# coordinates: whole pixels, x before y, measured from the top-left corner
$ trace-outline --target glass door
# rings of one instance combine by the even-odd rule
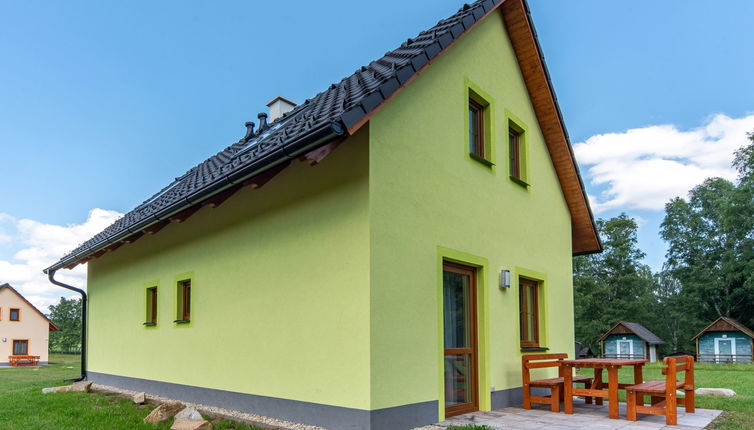
[[[445,263],[443,267],[443,305],[444,337],[444,369],[446,417],[478,410],[477,369],[477,334],[475,269],[468,267],[449,263]]]

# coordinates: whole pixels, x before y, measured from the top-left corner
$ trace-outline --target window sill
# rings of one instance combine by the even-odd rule
[[[529,184],[520,178],[518,178],[513,176],[509,176],[510,180],[526,188],[527,188],[531,185]]]
[[[179,324],[183,324],[188,323],[191,321],[189,320],[175,320],[172,322]]]
[[[549,351],[549,348],[545,347],[522,347],[521,346],[520,351],[525,353],[532,352],[544,352]]]
[[[475,154],[470,152],[469,154],[470,158],[483,164],[487,166],[487,167],[491,167],[495,165],[494,163],[493,163],[489,160],[483,157],[481,157]]]
[[[146,322],[142,324],[145,326],[156,326],[157,324],[153,322]]]

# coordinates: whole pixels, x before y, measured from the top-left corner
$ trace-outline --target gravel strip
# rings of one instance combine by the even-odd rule
[[[213,417],[218,417],[261,427],[267,429],[275,430],[279,429],[284,430],[328,430],[321,427],[290,422],[264,416],[194,403],[187,402],[153,395],[146,393],[145,397],[147,401],[158,403],[172,402],[176,401],[196,409],[200,412]],[[132,396],[138,392],[97,384],[93,384],[92,389],[96,391],[102,391]]]

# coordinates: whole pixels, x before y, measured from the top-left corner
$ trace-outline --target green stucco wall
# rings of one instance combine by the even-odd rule
[[[437,60],[370,120],[370,143],[371,357],[371,405],[372,409],[439,399],[442,417],[442,398],[440,320],[441,303],[438,286],[443,256],[482,267],[480,275],[481,408],[489,408],[491,385],[497,390],[521,386],[517,275],[526,275],[543,281],[542,342],[552,352],[574,352],[570,217],[500,14],[494,13]],[[468,157],[466,117],[469,86],[490,98],[492,117],[492,168]],[[528,189],[508,179],[507,110],[527,128]],[[513,288],[502,290],[497,286],[500,269],[512,270]]]
[[[89,263],[89,370],[96,372],[364,409],[369,409],[369,310],[368,269],[369,259],[367,129],[345,142],[322,163],[314,167],[296,161],[258,191],[247,186],[216,209],[205,207],[181,224],[171,224],[154,236],[147,236]],[[191,324],[175,325],[175,281],[186,273],[193,275]],[[159,320],[156,327],[145,327],[145,285],[159,281]]]

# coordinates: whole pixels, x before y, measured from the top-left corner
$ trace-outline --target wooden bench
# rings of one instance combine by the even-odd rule
[[[522,381],[524,408],[531,409],[531,403],[550,404],[552,412],[560,412],[560,401],[562,400],[564,392],[563,388],[564,384],[563,370],[559,363],[568,356],[564,353],[557,353],[553,354],[535,354],[522,356]],[[536,380],[531,380],[530,370],[538,368],[547,368],[550,367],[558,367],[560,377]],[[548,397],[532,396],[531,387],[546,388],[550,389],[551,395]],[[584,383],[586,387],[591,383],[592,379],[588,377],[573,377],[574,383]],[[586,397],[586,403],[591,403],[591,397]]]
[[[694,400],[694,362],[692,356],[680,356],[678,357],[667,357],[662,361],[665,366],[661,371],[667,378],[663,381],[650,381],[625,387],[627,394],[626,398],[627,404],[627,419],[631,421],[637,421],[637,413],[660,415],[666,416],[666,425],[677,426],[677,405],[684,405],[686,412],[693,413],[695,409]],[[647,395],[651,397],[651,406],[644,406],[644,399]],[[678,381],[677,372],[685,372],[684,381]],[[685,396],[679,399],[676,393],[677,389],[683,389]]]
[[[26,366],[24,365],[33,366],[37,366],[39,363],[40,356],[24,355],[10,355],[9,358],[9,364],[12,366]]]

